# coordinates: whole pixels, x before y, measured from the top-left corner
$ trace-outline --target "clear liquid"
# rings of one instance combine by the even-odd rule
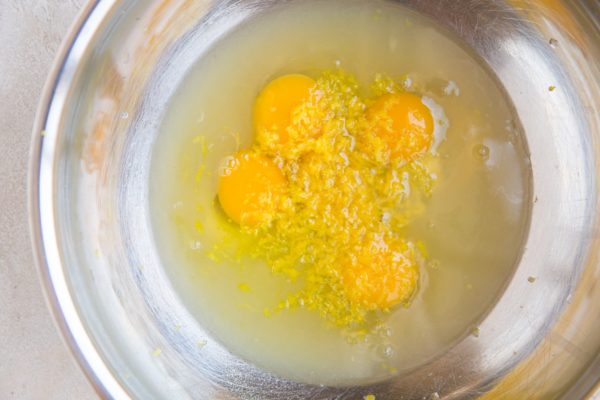
[[[512,273],[519,256],[528,221],[530,181],[529,163],[508,102],[490,74],[464,49],[426,19],[402,7],[384,1],[305,1],[259,16],[231,33],[196,64],[170,103],[156,144],[151,183],[151,204],[155,234],[166,270],[191,313],[235,354],[277,374],[300,381],[323,384],[344,384],[379,380],[414,367],[436,356],[470,332],[497,298]],[[445,142],[439,147],[440,159],[437,183],[423,215],[409,225],[408,236],[425,242],[431,262],[423,271],[420,291],[410,308],[394,310],[377,335],[370,335],[367,341],[353,344],[315,313],[300,309],[265,317],[264,312],[297,288],[282,277],[273,275],[263,262],[240,255],[236,261],[211,257],[211,248],[235,252],[237,227],[227,224],[215,200],[220,160],[236,151],[252,145],[252,107],[258,91],[270,80],[285,73],[305,73],[311,75],[340,66],[355,75],[366,87],[377,73],[407,77],[427,88],[425,93],[443,107],[450,124]]]

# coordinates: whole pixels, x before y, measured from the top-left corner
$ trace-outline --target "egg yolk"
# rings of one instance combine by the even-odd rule
[[[415,262],[399,254],[387,250],[386,251],[364,252],[359,256],[355,265],[347,264],[343,270],[342,283],[348,298],[353,302],[368,310],[388,309],[402,303],[408,303],[417,287],[419,275],[418,268]]]
[[[422,161],[424,154],[432,144],[434,127],[432,113],[418,95],[407,93],[384,93],[371,100],[363,97],[355,77],[340,70],[325,72],[315,80],[300,74],[282,76],[268,83],[257,97],[254,107],[255,144],[250,149],[241,151],[228,158],[220,171],[218,186],[218,198],[224,212],[241,227],[243,238],[240,250],[247,250],[252,256],[264,259],[274,273],[284,275],[297,288],[271,309],[265,308],[265,314],[300,307],[316,311],[334,325],[341,327],[367,327],[371,322],[369,312],[386,312],[398,306],[408,306],[418,288],[419,272],[426,256],[423,248],[402,236],[401,231],[424,206],[422,198],[431,192],[432,178]],[[402,162],[390,163],[391,158]]]
[[[288,142],[288,134],[287,129],[291,123],[293,110],[299,106],[309,97],[311,88],[315,86],[315,81],[309,77],[301,74],[291,74],[277,78],[266,85],[257,97],[254,109],[254,125],[258,142],[264,145],[271,143],[275,143],[282,144]]]
[[[234,221],[241,225],[254,226],[272,219],[286,186],[286,180],[280,169],[270,158],[247,151],[243,151],[235,154],[227,160],[219,177],[218,192],[219,201],[224,212]]]
[[[369,108],[367,112],[367,117],[375,134],[383,140],[389,149],[392,158],[399,158],[409,161],[414,159],[418,155],[425,152],[431,146],[434,126],[432,114],[428,107],[424,104],[419,96],[409,93],[396,93],[381,95]]]

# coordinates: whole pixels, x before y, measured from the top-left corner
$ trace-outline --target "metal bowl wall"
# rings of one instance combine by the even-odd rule
[[[469,336],[441,356],[411,372],[369,387],[322,387],[288,381],[261,370],[229,353],[192,318],[175,294],[161,266],[151,230],[147,195],[151,153],[165,105],[191,66],[220,37],[252,16],[293,0],[135,1],[100,0],[87,5],[65,42],[39,109],[32,146],[30,188],[32,229],[42,278],[57,320],[80,363],[102,396],[119,399],[360,399],[368,393],[377,393],[377,399],[468,399],[483,396],[488,399],[576,399],[597,394],[600,369],[600,291],[598,195],[600,120],[600,6],[597,1],[525,0],[413,0],[397,1],[430,17],[453,32],[477,53],[499,80],[515,106],[529,145],[533,175],[533,203],[530,229],[520,263],[508,287],[481,324],[479,337]],[[533,286],[528,280],[530,276],[538,277]],[[549,96],[548,86],[558,88]],[[201,350],[198,341],[208,341]]]

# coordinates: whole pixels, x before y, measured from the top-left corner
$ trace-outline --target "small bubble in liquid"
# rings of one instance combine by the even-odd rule
[[[518,126],[516,122],[512,119],[507,119],[505,122],[505,130],[511,134],[516,134],[518,131]]]
[[[536,277],[532,276],[529,276],[527,280],[528,280],[529,283],[534,283],[536,281]]]
[[[482,161],[486,161],[489,159],[490,151],[489,147],[486,146],[482,144],[478,144],[473,147],[473,153],[474,157]]]
[[[558,46],[558,40],[554,38],[551,38],[549,41],[549,45],[553,48],[557,48]]]
[[[471,335],[477,338],[480,336],[480,328],[476,327],[471,330]]]
[[[120,113],[120,118],[123,119],[127,119],[129,117],[129,113],[125,111],[124,111]]]
[[[391,358],[394,354],[395,353],[394,348],[390,345],[383,345],[378,349],[379,355],[385,358]]]
[[[433,392],[435,393],[432,393],[429,399],[430,400],[440,400],[441,398],[438,392]]]

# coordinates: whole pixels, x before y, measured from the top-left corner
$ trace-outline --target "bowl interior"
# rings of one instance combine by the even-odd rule
[[[377,392],[377,399],[420,399],[435,395],[445,398],[469,398],[481,395],[513,368],[533,365],[547,373],[542,385],[508,385],[504,391],[527,390],[537,394],[562,391],[595,356],[599,341],[588,335],[578,336],[573,332],[591,332],[599,326],[598,294],[588,289],[599,279],[595,256],[597,195],[596,190],[599,79],[597,43],[590,42],[584,7],[556,2],[555,8],[525,1],[529,7],[517,7],[511,2],[465,1],[448,2],[439,0],[398,2],[433,19],[459,37],[491,70],[510,98],[521,122],[530,153],[533,188],[530,228],[516,272],[503,293],[479,325],[480,337],[468,336],[436,359],[396,378],[363,387],[330,387],[293,382],[262,370],[230,353],[193,318],[171,285],[162,266],[153,235],[148,198],[152,153],[166,105],[193,64],[229,31],[257,15],[293,1],[209,1],[184,2],[136,1],[129,2],[103,1],[90,8],[65,57],[50,100],[39,119],[44,136],[35,143],[40,150],[33,162],[35,223],[52,298],[79,354],[101,389],[114,397],[177,398],[353,399]],[[542,348],[552,342],[565,357],[562,371],[531,354],[541,344]],[[577,313],[586,312],[593,318],[576,318]],[[563,377],[553,383],[556,373]],[[535,286],[528,280],[536,276]]]

